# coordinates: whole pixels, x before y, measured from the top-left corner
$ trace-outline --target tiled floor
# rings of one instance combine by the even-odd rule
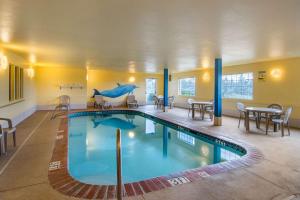
[[[187,110],[177,109],[170,110],[166,113],[156,110],[151,107],[146,107],[140,109],[156,115],[160,117],[187,124],[192,127],[202,130],[208,130],[213,133],[249,144],[258,148],[264,155],[264,159],[258,163],[250,167],[238,169],[208,177],[192,183],[183,184],[178,186],[144,194],[143,196],[133,197],[129,199],[203,199],[207,200],[212,199],[253,199],[257,200],[270,199],[289,199],[288,197],[293,194],[300,193],[300,130],[292,130],[292,136],[281,138],[279,133],[271,133],[267,137],[262,130],[256,130],[252,124],[252,132],[247,134],[243,128],[237,129],[237,119],[226,117],[223,120],[223,126],[219,127],[212,126],[210,121],[191,120],[187,115]],[[18,126],[18,150],[9,145],[9,155],[0,157],[0,198],[5,200],[14,199],[72,199],[56,191],[49,185],[48,176],[48,169],[56,137],[60,119],[50,121],[50,115],[45,112],[37,112]]]

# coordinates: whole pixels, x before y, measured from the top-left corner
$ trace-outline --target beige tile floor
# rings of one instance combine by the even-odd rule
[[[163,118],[167,118],[180,123],[184,122],[194,127],[207,128],[217,134],[245,142],[250,144],[258,148],[263,153],[265,158],[260,162],[248,168],[243,168],[205,178],[196,182],[181,185],[130,199],[185,199],[189,200],[198,199],[209,200],[224,199],[245,199],[262,200],[266,199],[279,200],[288,200],[290,195],[300,193],[300,130],[293,129],[290,137],[280,137],[280,133],[272,133],[265,135],[263,130],[257,130],[254,124],[251,124],[252,133],[246,133],[243,127],[237,129],[237,119],[226,117],[223,118],[223,126],[215,128],[209,120],[201,121],[187,118],[187,111],[182,109],[177,108],[170,110],[166,113],[153,109],[153,107],[142,107],[141,110],[153,113],[158,116]],[[45,111],[38,111],[19,125],[18,126],[18,146],[15,150],[10,144],[8,154],[0,157],[0,200],[4,200],[19,199],[23,200],[62,199],[72,199],[63,195],[52,189],[48,182],[47,172],[49,161],[51,157],[56,134],[60,119],[50,121],[50,114]]]

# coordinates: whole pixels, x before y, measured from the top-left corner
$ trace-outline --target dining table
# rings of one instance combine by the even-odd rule
[[[206,106],[213,106],[213,102],[211,101],[194,101],[191,103],[192,107],[192,118],[195,119],[195,113],[196,107],[197,105],[200,110],[200,112],[202,120],[204,120],[204,118],[205,110],[204,110]]]
[[[246,111],[245,118],[245,123],[246,131],[249,132],[250,130],[250,113],[257,113],[257,116],[261,116],[261,114],[265,114],[266,120],[266,134],[268,134],[268,130],[269,122],[270,117],[275,115],[279,115],[279,116],[283,114],[284,112],[283,110],[279,109],[263,107],[246,107],[245,110]],[[257,128],[259,128],[259,123],[257,123]]]

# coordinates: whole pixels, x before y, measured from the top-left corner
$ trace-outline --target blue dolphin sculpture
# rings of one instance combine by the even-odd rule
[[[93,125],[94,123],[94,128],[98,127],[100,124],[106,126],[114,127],[115,128],[119,128],[123,130],[128,130],[136,128],[137,126],[132,123],[122,119],[113,117],[111,118],[104,119],[102,118],[98,118],[92,119]]]
[[[101,92],[96,89],[94,89],[94,93],[92,97],[95,97],[95,95],[100,95],[106,97],[114,98],[119,97],[125,94],[132,93],[137,87],[136,85],[130,84],[126,84],[122,85],[118,83],[118,87],[114,88],[115,89],[101,91]]]

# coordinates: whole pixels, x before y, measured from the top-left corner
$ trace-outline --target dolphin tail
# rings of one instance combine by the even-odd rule
[[[101,95],[101,94],[97,89],[93,89],[94,91],[94,93],[92,97],[93,99],[95,96],[96,95]]]

